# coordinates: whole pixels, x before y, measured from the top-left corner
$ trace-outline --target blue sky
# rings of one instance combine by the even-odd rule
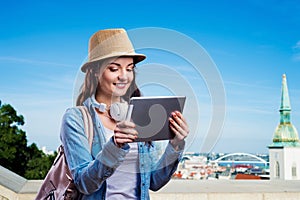
[[[80,65],[86,60],[88,39],[97,30],[108,28],[122,27],[128,30],[146,27],[155,27],[171,29],[190,37],[203,47],[215,63],[223,80],[226,96],[226,117],[221,137],[214,147],[213,152],[239,152],[262,153],[268,151],[267,145],[271,144],[274,131],[279,121],[279,113],[281,82],[282,73],[287,73],[287,78],[292,107],[292,121],[296,127],[300,129],[300,82],[299,78],[300,66],[300,5],[298,1],[261,1],[257,0],[231,1],[216,1],[143,1],[112,1],[85,1],[6,1],[1,3],[0,14],[1,27],[0,38],[0,98],[2,102],[12,104],[20,114],[24,115],[26,125],[22,128],[26,131],[29,142],[34,142],[51,150],[55,149],[59,144],[60,120],[66,108],[73,105],[73,94],[74,84]],[[209,94],[205,88],[204,80],[199,77],[191,83],[202,88],[203,93],[199,94],[199,99],[201,117],[199,126],[201,130],[188,150],[193,151],[199,151],[209,121],[205,115],[209,116]],[[173,59],[169,59],[161,55],[149,52],[148,57],[144,64],[153,61],[180,67]],[[196,126],[195,121],[190,113],[186,113],[192,127]],[[192,74],[185,74],[186,79],[192,79]]]

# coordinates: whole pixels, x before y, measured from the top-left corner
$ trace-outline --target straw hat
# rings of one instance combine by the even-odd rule
[[[123,56],[131,56],[134,58],[134,62],[137,63],[145,59],[146,57],[145,55],[136,53],[130,40],[125,30],[123,29],[107,29],[105,30],[101,30],[92,35],[89,41],[89,45],[88,60],[81,68],[82,72],[86,72],[87,68],[97,61],[99,61],[108,58]]]

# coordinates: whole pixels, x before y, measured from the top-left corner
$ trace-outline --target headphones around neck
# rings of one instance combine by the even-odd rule
[[[108,112],[111,118],[118,122],[125,120],[128,108],[128,104],[125,100],[124,102],[117,102],[112,104],[109,109]],[[106,111],[107,107],[107,105],[103,103],[101,103],[96,107],[98,108],[100,112],[104,113]]]

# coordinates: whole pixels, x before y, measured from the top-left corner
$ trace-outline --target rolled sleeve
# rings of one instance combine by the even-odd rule
[[[71,108],[66,111],[62,121],[61,134],[61,138],[65,151],[66,158],[73,177],[75,183],[79,191],[85,194],[90,194],[98,190],[102,185],[107,178],[113,174],[115,170],[123,161],[125,157],[129,150],[129,145],[128,148],[125,144],[124,148],[119,148],[110,140],[104,144],[101,150],[94,159],[91,154],[89,145],[87,137],[84,131],[84,125],[81,111],[77,108]]]
[[[173,174],[176,170],[179,162],[181,160],[184,148],[184,141],[180,146],[180,150],[176,151],[170,143],[167,145],[164,153],[156,165],[154,170],[151,172],[150,185],[150,189],[154,191],[156,191],[163,187],[171,178]]]
[[[114,143],[112,137],[104,146],[104,147],[101,153],[97,155],[96,159],[98,160],[105,165],[112,168],[117,168],[124,160],[126,155],[129,151],[129,145],[127,144],[122,148],[117,147]]]

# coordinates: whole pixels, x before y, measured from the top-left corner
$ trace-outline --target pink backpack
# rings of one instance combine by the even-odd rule
[[[64,148],[61,144],[58,149],[58,154],[52,166],[48,172],[36,196],[35,200],[77,200],[81,198],[81,193],[77,189],[75,185],[66,160],[64,152]],[[93,136],[93,125],[91,117],[88,110],[85,106],[77,106],[80,110],[82,112],[84,124],[85,133],[87,136],[91,151]]]

